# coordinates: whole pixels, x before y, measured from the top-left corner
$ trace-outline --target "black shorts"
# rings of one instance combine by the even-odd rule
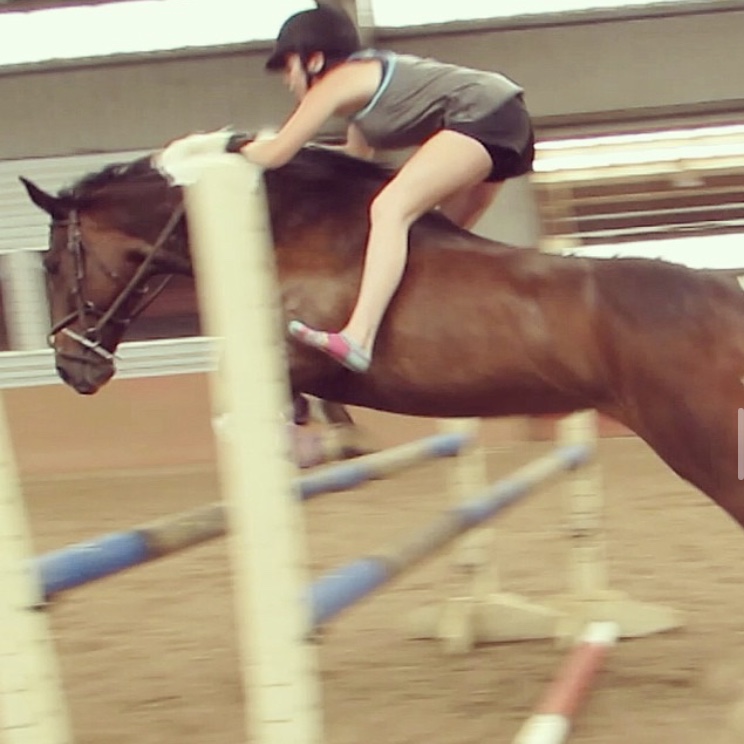
[[[521,95],[511,99],[487,115],[477,120],[466,122],[448,122],[446,128],[469,136],[475,139],[485,147],[492,159],[493,167],[485,181],[497,182],[525,174],[533,169],[534,153],[534,133],[530,117]]]

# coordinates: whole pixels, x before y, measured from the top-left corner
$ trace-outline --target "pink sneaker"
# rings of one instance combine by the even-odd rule
[[[359,373],[366,373],[371,363],[371,357],[355,342],[343,334],[326,332],[313,329],[298,320],[292,320],[288,325],[289,333],[295,338],[305,344],[323,352],[350,370]]]

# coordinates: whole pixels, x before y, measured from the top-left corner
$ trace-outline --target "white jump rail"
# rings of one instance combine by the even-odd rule
[[[224,155],[206,161],[197,182],[186,188],[186,205],[193,244],[200,309],[211,336],[221,339],[219,370],[210,376],[213,409],[230,414],[231,426],[218,440],[218,462],[221,484],[230,519],[230,539],[244,684],[247,700],[247,738],[258,744],[321,744],[322,728],[314,647],[306,636],[310,618],[300,599],[305,564],[301,508],[294,497],[287,434],[281,415],[289,401],[278,307],[263,185],[260,170],[239,157]]]
[[[57,663],[37,580],[31,562],[31,540],[2,399],[0,396],[0,741],[4,744],[73,744]]]

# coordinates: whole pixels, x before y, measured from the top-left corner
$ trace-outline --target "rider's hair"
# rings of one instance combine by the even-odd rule
[[[355,25],[347,13],[325,6],[321,6],[311,10],[302,11],[293,15],[282,25],[271,55],[266,63],[266,69],[274,71],[283,69],[287,55],[291,53],[299,54],[305,68],[313,53],[322,52],[325,58],[325,64],[319,74],[344,61],[348,56],[362,48],[360,37]]]

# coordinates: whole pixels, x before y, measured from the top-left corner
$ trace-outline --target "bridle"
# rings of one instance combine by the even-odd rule
[[[102,332],[109,325],[126,327],[137,317],[159,296],[174,275],[168,273],[152,291],[145,282],[158,252],[168,240],[186,210],[180,201],[174,209],[147,255],[107,309],[101,309],[85,297],[86,259],[93,259],[111,283],[122,285],[121,277],[108,267],[92,249],[83,242],[79,212],[76,208],[70,210],[65,220],[54,221],[54,225],[68,228],[66,248],[73,258],[75,270],[75,284],[71,291],[75,301],[75,309],[51,327],[49,335],[50,346],[56,350],[55,337],[61,333],[72,339],[80,345],[110,363],[114,361],[115,355],[102,346]],[[63,352],[56,353],[76,361],[87,361],[86,358]],[[125,307],[133,297],[139,298],[132,310],[126,311]],[[77,322],[86,330],[80,333],[69,327]],[[91,316],[97,320],[94,325],[85,327]]]

